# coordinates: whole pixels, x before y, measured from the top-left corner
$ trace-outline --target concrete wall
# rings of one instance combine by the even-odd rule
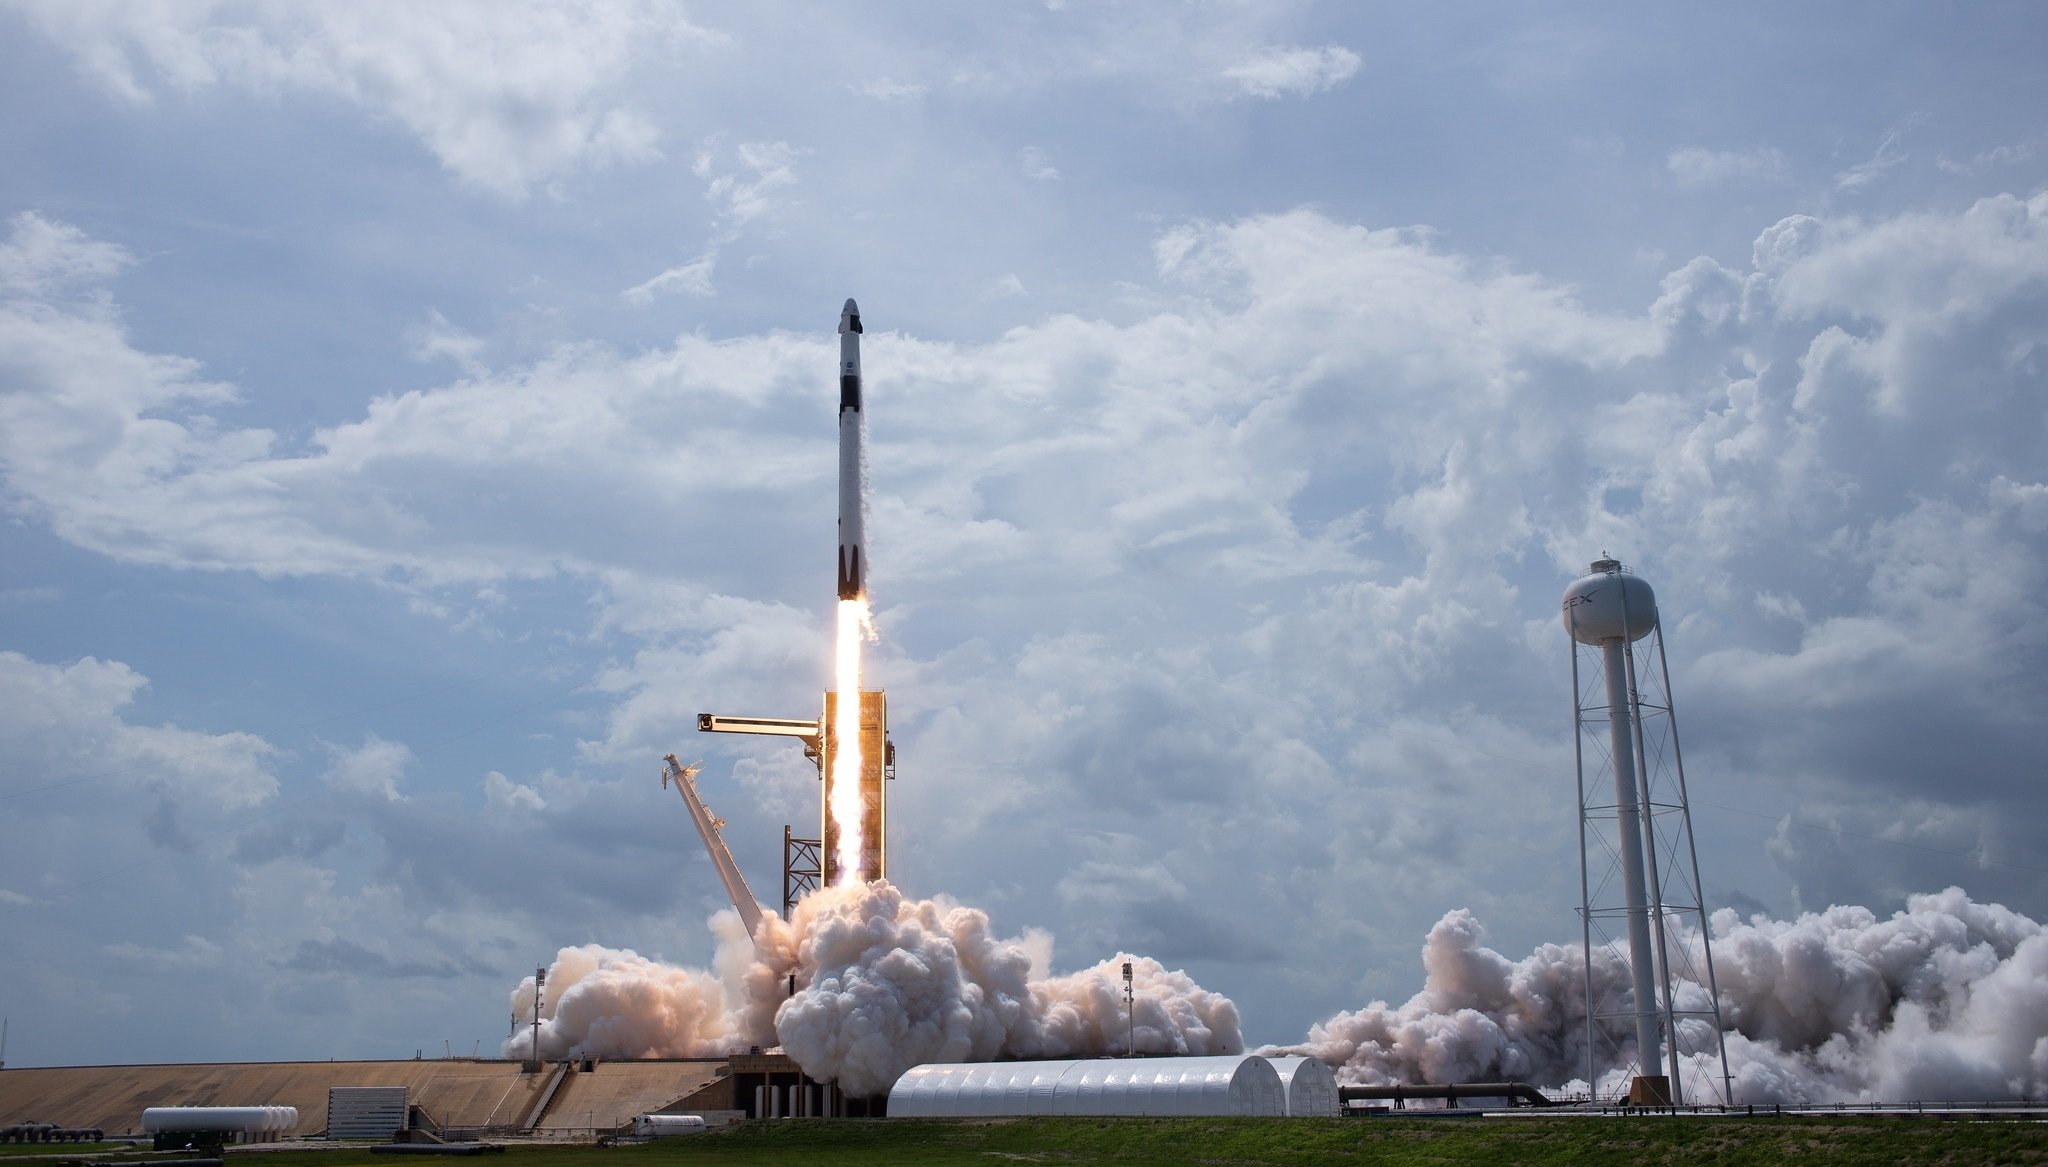
[[[422,1108],[443,1128],[510,1126],[524,1121],[556,1067],[538,1075],[523,1074],[520,1063],[490,1060],[438,1059],[401,1061],[258,1063],[17,1068],[0,1069],[0,1125],[34,1120],[74,1127],[99,1127],[110,1133],[140,1133],[141,1111],[150,1106],[211,1105],[287,1105],[299,1108],[300,1124],[288,1135],[307,1136],[324,1130],[330,1086],[406,1086],[412,1105]],[[582,1127],[599,1110],[600,1126],[616,1112],[624,1118],[673,1103],[709,1084],[725,1063],[721,1061],[600,1062],[590,1071],[570,1074],[541,1125]]]

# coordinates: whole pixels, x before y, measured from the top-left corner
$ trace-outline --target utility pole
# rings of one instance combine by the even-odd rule
[[[538,1043],[538,1035],[542,998],[542,989],[545,983],[546,971],[544,967],[536,967],[535,988],[533,1010],[531,1056],[530,1064],[533,1073],[538,1073],[541,1068],[541,1058]]]
[[[1122,965],[1122,975],[1124,983],[1124,994],[1127,1011],[1127,1057],[1135,1057],[1133,964],[1126,960]]]

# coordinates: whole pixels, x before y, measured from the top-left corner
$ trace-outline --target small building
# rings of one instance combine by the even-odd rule
[[[1279,1077],[1269,1060],[1256,1055],[919,1065],[904,1073],[890,1092],[887,1110],[889,1117],[968,1117],[1014,1115],[1215,1115],[1278,1116],[1285,1113],[1285,1094]]]

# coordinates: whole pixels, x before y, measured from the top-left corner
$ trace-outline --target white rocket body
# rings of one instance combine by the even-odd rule
[[[857,303],[849,297],[844,306],[838,330],[840,337],[839,479],[837,591],[839,600],[864,599],[866,592],[866,569],[862,499],[863,433],[860,343],[862,328]]]

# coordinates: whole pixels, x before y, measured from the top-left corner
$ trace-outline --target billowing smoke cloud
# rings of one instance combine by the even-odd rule
[[[708,972],[654,962],[631,951],[589,945],[562,949],[548,971],[539,1024],[539,1047],[546,1058],[589,1054],[620,1057],[706,1057],[726,1052],[736,1039],[733,1015],[728,1011],[721,985]],[[507,1045],[508,1056],[527,1057],[533,1045],[534,1031],[524,1026],[533,1008],[534,978],[527,978],[513,995],[513,1015],[522,1025]]]
[[[1906,908],[1886,920],[1861,907],[1835,907],[1785,922],[1716,911],[1710,925],[1736,1102],[1743,1104],[2039,1098],[2048,1087],[2048,940],[2039,924],[2002,906],[1976,903],[1958,887],[1937,894],[1911,897]],[[1555,1087],[1582,1087],[1587,1067],[1583,952],[1576,946],[1545,945],[1518,962],[1483,946],[1483,928],[1462,908],[1447,914],[1430,930],[1423,949],[1424,989],[1398,1008],[1379,1001],[1315,1025],[1304,1043],[1267,1051],[1309,1054],[1334,1065],[1345,1083],[1429,1083],[1514,1079]],[[1627,962],[1604,948],[1594,949],[1595,994],[1625,1002],[1628,992]],[[1683,1071],[1697,1098],[1719,1097],[1719,1061],[1688,1054]],[[1684,982],[1677,987],[1681,1008],[1704,1005],[1706,989]],[[1602,1069],[1601,1094],[1625,1089],[1621,1070]],[[1602,1033],[1632,1059],[1631,1036],[1619,1027]],[[1701,968],[1697,935],[1686,938]]]
[[[539,1045],[543,1057],[709,1056],[753,1046],[781,1046],[808,1074],[858,1096],[883,1093],[911,1066],[925,1062],[986,1060],[1004,1057],[1078,1057],[1126,1050],[1128,1028],[1140,1053],[1211,1054],[1243,1049],[1236,1005],[1149,958],[1120,955],[1078,972],[1050,977],[1051,938],[1036,931],[1016,940],[996,937],[984,912],[943,901],[911,899],[884,881],[861,888],[828,888],[801,900],[789,921],[767,917],[751,945],[731,912],[713,918],[720,940],[713,972],[676,967],[595,945],[561,950],[542,995]],[[514,1016],[530,1017],[535,986],[529,977],[510,996]],[[505,1045],[507,1057],[529,1056],[533,1031],[521,1028]],[[1132,963],[1134,1000],[1127,1020],[1120,966]]]

